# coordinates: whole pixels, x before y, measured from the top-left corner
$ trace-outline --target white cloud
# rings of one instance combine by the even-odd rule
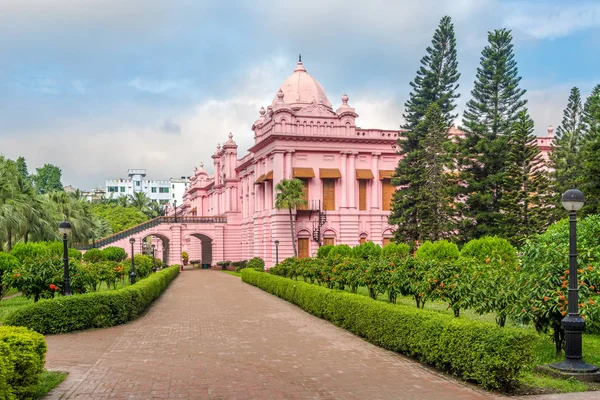
[[[552,39],[567,36],[576,32],[595,27],[600,27],[600,4],[596,1],[561,1],[560,4],[549,4],[545,2],[513,2],[506,6],[506,10],[509,14],[504,17],[504,24],[509,28],[521,30],[533,37],[539,39]]]
[[[137,77],[128,82],[128,86],[134,87],[136,89],[142,91],[156,94],[160,94],[172,91],[182,91],[191,84],[191,80],[158,80],[146,79]]]

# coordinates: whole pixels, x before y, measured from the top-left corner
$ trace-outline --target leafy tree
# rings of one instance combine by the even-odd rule
[[[544,162],[542,158],[533,133],[534,125],[526,110],[522,110],[513,124],[513,130],[509,138],[509,152],[506,159],[506,164],[503,184],[504,188],[504,194],[500,201],[501,219],[505,232],[505,237],[515,245],[522,243],[524,239],[534,233],[539,233],[547,226],[550,209],[548,205],[548,180],[543,168]]]
[[[582,165],[581,144],[584,132],[582,117],[583,110],[580,92],[577,87],[572,87],[567,106],[564,111],[561,125],[557,128],[550,157],[553,171],[553,190],[555,194],[555,210],[559,213],[562,209],[560,199],[563,193],[574,186],[580,179]]]
[[[297,253],[294,230],[292,210],[299,206],[307,204],[307,201],[304,196],[303,189],[303,184],[301,180],[297,179],[284,179],[277,184],[276,187],[277,194],[276,195],[275,206],[278,210],[283,209],[288,209],[290,221],[290,229],[293,248],[294,253],[294,257],[297,257]]]
[[[110,205],[94,204],[92,207],[94,214],[104,220],[108,221],[112,232],[119,232],[142,223],[148,220],[148,217],[138,209],[133,207],[124,207],[116,205]],[[97,235],[96,238],[102,237],[102,235]]]
[[[12,271],[20,265],[18,260],[13,256],[9,254],[0,252],[0,301],[10,288],[10,276],[12,273]],[[9,279],[5,279],[5,276],[9,278]]]
[[[29,182],[30,178],[26,162],[24,157],[20,156],[16,161],[16,163],[17,169],[20,175],[23,180]]]
[[[452,151],[454,146],[448,136],[448,129],[440,108],[437,103],[432,103],[428,108],[425,119],[419,123],[417,130],[423,133],[417,148],[407,154],[399,163],[393,180],[393,184],[402,188],[394,193],[392,204],[392,211],[389,217],[390,223],[398,226],[395,232],[396,240],[401,241],[407,240],[414,241],[437,240],[442,237],[446,237],[453,231],[455,224],[456,205],[454,201],[456,182],[455,177],[449,171],[454,170],[454,165]]]
[[[581,156],[583,163],[581,183],[581,188],[586,197],[586,203],[581,211],[585,214],[600,213],[600,179],[597,178],[600,176],[600,85],[597,85],[585,102],[583,118],[585,134],[582,145]]]
[[[62,173],[60,168],[51,164],[46,164],[40,168],[36,168],[36,174],[32,176],[34,182],[36,187],[40,193],[48,193],[54,191],[62,191],[64,190],[63,186],[61,182],[61,177]]]
[[[500,203],[503,192],[505,166],[505,157],[509,149],[508,138],[519,112],[524,108],[526,101],[522,98],[526,91],[520,88],[517,64],[514,58],[511,31],[504,29],[488,32],[488,45],[484,48],[473,89],[471,93],[472,97],[467,103],[463,118],[463,127],[466,136],[461,142],[461,165],[465,204],[463,221],[461,232],[464,241],[488,235],[503,234],[504,227],[500,222]]]

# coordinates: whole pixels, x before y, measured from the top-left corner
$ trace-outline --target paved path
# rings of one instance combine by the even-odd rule
[[[349,333],[313,316],[286,302],[242,282],[239,278],[218,271],[197,270],[183,272],[144,316],[129,324],[107,329],[61,335],[48,336],[47,369],[69,371],[69,377],[48,396],[53,399],[318,399],[471,399],[493,398],[490,394],[451,379],[424,367],[410,359],[374,346]]]

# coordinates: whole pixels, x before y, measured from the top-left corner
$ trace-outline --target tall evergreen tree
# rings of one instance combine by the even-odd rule
[[[508,141],[512,125],[516,120],[520,111],[524,109],[526,101],[522,98],[526,91],[520,88],[517,64],[514,58],[511,31],[504,29],[488,32],[488,45],[484,48],[477,72],[471,99],[467,103],[463,118],[464,138],[461,142],[461,168],[464,191],[463,196],[465,203],[461,234],[464,241],[487,235],[502,235],[504,228],[500,222],[500,201],[502,197],[506,155],[509,148]]]
[[[564,111],[561,125],[557,128],[555,137],[552,144],[552,151],[550,155],[551,165],[553,171],[552,178],[552,189],[554,193],[555,214],[559,218],[563,216],[561,201],[561,197],[564,192],[574,186],[580,179],[582,172],[582,164],[581,145],[583,133],[583,125],[582,116],[583,110],[580,91],[577,87],[572,87],[567,106]]]
[[[504,176],[504,192],[500,203],[501,207],[502,223],[505,227],[505,237],[515,245],[521,244],[525,238],[534,233],[539,233],[547,226],[550,209],[548,202],[548,182],[545,164],[537,144],[536,138],[533,134],[534,123],[525,109],[520,112],[512,126],[512,132],[508,140],[509,151],[506,157],[506,170]]]
[[[406,131],[403,138],[398,140],[399,153],[402,157],[397,167],[393,181],[395,185],[404,187],[401,191],[395,193],[392,202],[392,210],[389,223],[398,224],[399,228],[395,234],[398,240],[404,240],[414,241],[420,239],[419,230],[420,218],[418,206],[419,196],[425,182],[423,178],[422,170],[424,166],[423,138],[428,135],[428,128],[424,121],[427,110],[432,103],[436,103],[441,114],[442,121],[446,129],[452,124],[457,115],[452,113],[456,107],[455,100],[460,96],[457,92],[459,76],[454,26],[449,15],[441,19],[437,29],[434,33],[431,46],[427,47],[426,54],[421,60],[421,65],[414,80],[410,84],[412,88],[409,99],[405,104],[405,112],[403,116],[406,122],[402,127]]]
[[[30,182],[30,178],[28,170],[25,159],[25,158],[21,156],[17,158],[16,162],[16,166],[21,177],[24,181],[29,182]]]
[[[420,139],[419,133],[416,128],[425,116],[427,109],[432,102],[437,102],[441,109],[446,124],[450,126],[458,115],[453,113],[456,107],[455,100],[460,96],[457,92],[459,76],[454,26],[449,16],[444,15],[434,33],[431,46],[427,47],[426,54],[421,60],[421,65],[414,80],[410,84],[412,88],[409,99],[405,104],[405,112],[403,116],[406,122],[402,128],[407,130],[407,141],[405,145],[405,150],[411,150],[417,147]]]
[[[584,108],[583,120],[585,134],[582,143],[581,157],[583,160],[583,164],[581,182],[581,189],[586,197],[586,202],[582,210],[584,214],[596,213],[600,213],[600,110],[600,85],[597,85],[587,99]]]

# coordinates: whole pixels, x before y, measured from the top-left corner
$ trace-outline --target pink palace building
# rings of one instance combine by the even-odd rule
[[[348,95],[341,96],[341,103],[335,110],[321,85],[307,71],[300,60],[293,72],[278,89],[271,105],[260,109],[258,118],[252,126],[255,142],[247,154],[239,159],[238,148],[231,133],[222,147],[218,146],[213,156],[214,174],[210,175],[199,165],[183,198],[184,206],[178,208],[178,215],[195,216],[226,216],[224,239],[223,259],[236,261],[257,256],[265,259],[268,266],[275,264],[275,240],[279,241],[279,260],[293,255],[288,209],[275,209],[276,185],[280,180],[296,178],[302,180],[308,205],[294,211],[295,222],[294,235],[299,257],[307,257],[315,254],[320,244],[346,244],[353,246],[366,241],[385,245],[392,236],[392,227],[387,222],[393,188],[389,182],[399,159],[394,149],[399,134],[399,130],[365,129],[357,127],[358,114],[349,104]],[[190,259],[203,258],[191,239],[182,245],[190,254]]]
[[[187,252],[190,260],[199,260],[207,267],[224,260],[235,261],[258,257],[264,258],[268,268],[276,263],[276,240],[279,260],[293,256],[288,209],[275,209],[276,186],[281,180],[296,178],[303,182],[308,205],[293,211],[295,221],[293,239],[296,243],[299,257],[313,256],[321,244],[346,244],[352,246],[368,241],[381,245],[387,244],[393,236],[393,227],[388,224],[391,197],[396,188],[391,186],[391,178],[400,157],[395,150],[400,130],[367,129],[358,127],[356,123],[358,116],[345,93],[341,98],[341,103],[335,110],[321,85],[310,76],[300,60],[293,72],[281,85],[268,109],[261,107],[258,118],[252,125],[255,141],[248,153],[240,157],[232,133],[222,147],[218,145],[213,157],[214,174],[207,173],[202,164],[197,168],[183,197],[183,205],[165,210],[167,217],[160,217],[98,241],[95,247],[120,246],[128,251],[135,245],[134,252],[149,251],[144,239],[151,236],[159,257],[167,264],[182,263],[181,252]],[[548,137],[538,137],[538,144],[546,160],[553,138],[553,127],[548,127]],[[462,131],[452,127],[449,133],[453,136],[462,136]]]

